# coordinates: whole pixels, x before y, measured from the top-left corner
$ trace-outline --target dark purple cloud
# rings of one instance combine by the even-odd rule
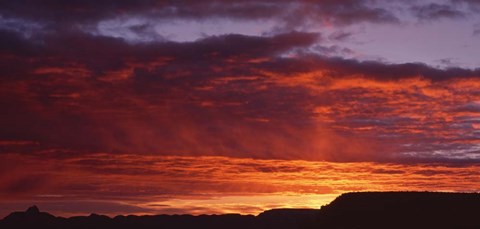
[[[235,1],[227,0],[195,1],[188,0],[182,1],[152,1],[148,0],[142,1],[71,1],[67,2],[55,0],[37,1],[23,0],[25,1],[2,1],[0,13],[7,17],[18,17],[58,25],[64,25],[80,23],[90,23],[109,18],[134,15],[140,15],[164,19],[176,19],[180,18],[189,19],[227,18],[245,20],[258,20],[275,18],[283,21],[288,24],[296,24],[302,21],[319,19],[338,24],[348,24],[362,22],[394,22],[398,20],[392,13],[385,9],[376,6],[372,6],[372,2],[364,0],[358,1],[351,0],[333,1],[315,1],[307,0],[294,2],[288,1],[273,1],[269,0],[257,1],[245,1],[239,4]]]
[[[466,16],[466,12],[456,9],[454,5],[440,4],[435,3],[431,3],[426,5],[413,6],[411,9],[418,18],[424,20],[437,20],[443,18],[462,18]]]
[[[291,32],[267,36],[249,36],[237,34],[210,36],[190,42],[159,41],[132,43],[123,39],[92,34],[75,27],[57,27],[26,36],[20,31],[4,28],[0,39],[1,63],[0,104],[2,108],[0,138],[5,141],[15,142],[30,141],[38,144],[22,146],[13,144],[1,146],[3,152],[20,152],[51,148],[76,151],[130,152],[191,155],[222,155],[243,157],[319,159],[340,161],[359,160],[393,160],[405,150],[423,154],[431,149],[403,147],[411,142],[448,149],[459,149],[451,143],[436,144],[446,139],[453,141],[452,135],[462,133],[470,139],[476,137],[474,130],[475,121],[456,120],[454,125],[446,121],[445,111],[459,111],[452,108],[474,102],[475,98],[455,87],[457,101],[450,100],[436,103],[432,98],[451,83],[459,80],[476,82],[480,70],[456,68],[439,69],[420,63],[393,64],[374,61],[362,61],[337,57],[353,50],[328,44],[329,40],[341,40],[349,37],[350,33],[333,33],[327,41],[319,33]],[[4,18],[8,16],[55,23],[48,13],[54,9],[57,14],[71,13],[64,23],[82,23],[87,20],[102,20],[126,9],[144,11],[148,3],[138,5],[131,2],[102,2],[96,9],[91,2],[77,2],[70,4],[53,1],[37,6],[38,12],[31,12],[37,3],[23,7],[13,2],[4,2]],[[305,15],[313,17],[324,9],[334,16],[332,23],[352,23],[360,17],[369,18],[374,11],[363,1],[305,1]],[[227,1],[192,3],[192,9],[206,7],[206,11],[215,11]],[[404,81],[418,81],[423,84],[415,88],[403,88]],[[241,6],[235,4],[231,7],[254,7],[261,3],[253,1]],[[188,15],[180,10],[185,2],[179,2],[175,14]],[[421,117],[444,115],[430,122]],[[147,27],[137,27],[138,32],[148,32]],[[466,143],[462,149],[471,149],[473,143]],[[414,112],[405,112],[408,106],[415,107]],[[209,12],[205,15],[223,15]],[[159,9],[169,8],[161,4]],[[380,150],[388,152],[379,155]]]

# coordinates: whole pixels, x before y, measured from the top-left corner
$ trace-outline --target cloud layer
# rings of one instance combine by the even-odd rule
[[[266,209],[285,207],[303,207],[316,208],[331,201],[334,197],[344,192],[376,190],[474,191],[478,189],[480,171],[477,164],[412,164],[350,163],[314,162],[294,160],[261,160],[220,157],[139,156],[134,154],[125,155],[93,154],[64,158],[66,152],[41,152],[27,157],[13,154],[1,155],[2,168],[10,172],[0,174],[3,185],[0,190],[2,205],[0,216],[7,214],[11,211],[24,208],[33,203],[39,204],[44,210],[63,215],[87,214],[93,211],[109,215],[126,214],[192,213],[194,214],[235,212],[257,214]]]
[[[132,153],[157,153],[167,155],[221,155],[237,157],[276,158],[347,161],[408,160],[478,160],[476,145],[478,120],[476,110],[462,108],[474,106],[479,101],[476,86],[480,71],[459,68],[437,69],[420,63],[395,64],[330,57],[311,50],[322,45],[322,34],[293,32],[270,36],[221,35],[209,37],[192,42],[162,42],[133,44],[118,38],[96,36],[75,30],[24,38],[19,33],[3,30],[2,35],[2,93],[0,99],[3,112],[1,122],[0,138],[8,142],[29,141],[38,144],[5,146],[3,151],[60,148],[83,151]]]

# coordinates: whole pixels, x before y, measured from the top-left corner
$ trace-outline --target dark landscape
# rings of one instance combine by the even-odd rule
[[[38,207],[33,206],[24,212],[16,212],[12,213],[0,221],[0,228],[6,229],[15,228],[131,228],[139,229],[156,228],[254,228],[275,228],[279,229],[312,228],[480,228],[480,221],[477,216],[480,208],[480,193],[407,192],[356,192],[341,195],[331,203],[318,209],[276,209],[265,211],[257,216],[236,214],[214,215],[204,215],[194,216],[190,215],[118,216],[112,218],[102,215],[92,214],[88,216],[78,216],[67,218],[57,217],[45,212],[39,211]]]

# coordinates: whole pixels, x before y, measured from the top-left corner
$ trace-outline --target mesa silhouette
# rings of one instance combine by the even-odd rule
[[[194,216],[190,215],[122,216],[110,217],[94,214],[87,216],[78,216],[67,218],[57,217],[45,212],[40,212],[36,206],[30,207],[26,212],[15,212],[0,220],[0,228],[6,229],[53,228],[67,228],[78,229],[82,228],[103,229],[114,228],[118,229],[129,228],[141,229],[160,228],[174,229],[203,228],[215,229],[226,228],[238,229],[242,228],[255,229],[265,228],[278,229],[345,228],[480,228],[480,220],[478,216],[480,208],[480,194],[476,193],[406,192],[359,192],[343,194],[329,204],[318,209],[275,209],[266,211],[256,216],[235,214]]]

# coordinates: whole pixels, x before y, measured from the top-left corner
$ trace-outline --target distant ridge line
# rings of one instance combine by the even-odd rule
[[[213,215],[153,215],[137,216],[133,215],[125,216],[121,215],[111,218],[107,216],[94,214],[87,216],[76,216],[68,218],[56,217],[48,213],[40,211],[37,206],[32,206],[24,212],[14,212],[0,221],[0,229],[59,228],[85,229],[90,228],[116,228],[120,229],[127,228],[143,229],[164,228],[205,228],[216,229],[225,228],[238,229],[242,228],[255,229],[269,228],[274,229],[352,228],[464,228],[480,228],[480,221],[478,217],[480,210],[480,193],[430,192],[372,192],[354,192],[342,194],[329,204],[321,207],[321,209],[274,209],[265,211],[256,216],[235,214]]]

